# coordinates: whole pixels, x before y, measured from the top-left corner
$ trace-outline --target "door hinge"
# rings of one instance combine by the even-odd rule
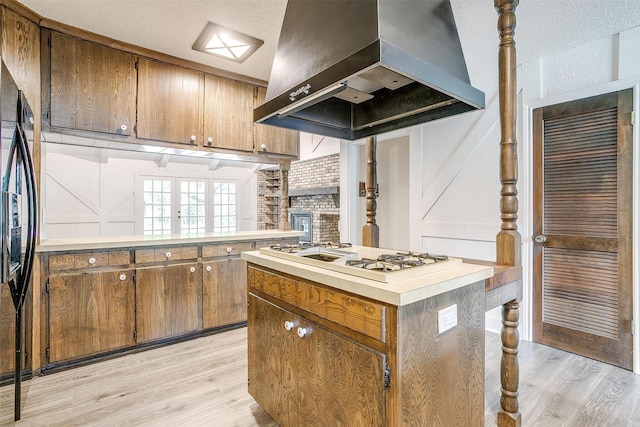
[[[385,388],[389,388],[391,383],[391,373],[389,365],[387,364],[384,369],[383,375],[384,381],[384,386]]]
[[[47,294],[50,293],[50,284],[49,279],[47,279],[45,285],[45,291]]]
[[[25,351],[24,355],[25,355],[24,363],[28,366],[29,359],[28,358],[29,355],[28,352]]]
[[[134,342],[137,342],[137,330],[134,330],[133,333],[133,338]]]
[[[47,46],[51,48],[52,46],[52,40],[51,36],[48,36],[47,41]]]
[[[635,112],[633,111],[629,114],[631,114],[631,126],[634,126],[635,124]]]
[[[139,61],[136,60],[135,63],[135,69],[138,70],[139,68]]]
[[[45,356],[47,360],[48,362],[50,358],[50,349],[48,346],[45,351]]]

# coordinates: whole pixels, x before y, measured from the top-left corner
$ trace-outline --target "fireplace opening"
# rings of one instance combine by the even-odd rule
[[[313,232],[312,216],[311,212],[301,212],[289,211],[290,217],[289,221],[292,230],[302,231],[306,234],[300,237],[300,241],[308,242],[312,242]]]

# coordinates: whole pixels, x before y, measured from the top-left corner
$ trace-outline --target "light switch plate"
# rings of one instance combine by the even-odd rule
[[[456,304],[441,310],[438,313],[438,333],[441,334],[457,325],[457,304]]]

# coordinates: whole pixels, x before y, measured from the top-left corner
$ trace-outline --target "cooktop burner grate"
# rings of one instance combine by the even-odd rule
[[[270,249],[282,252],[289,253],[296,253],[306,249],[315,248],[324,248],[333,249],[348,248],[352,247],[352,243],[330,242],[323,242],[317,243],[305,242],[301,242],[298,244],[276,244],[269,247]]]

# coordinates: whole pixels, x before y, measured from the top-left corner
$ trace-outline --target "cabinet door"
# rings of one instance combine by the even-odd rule
[[[298,158],[299,154],[299,132],[285,128],[281,128],[269,125],[255,124],[255,145],[258,152],[281,154]],[[258,86],[256,100],[254,106],[256,107],[264,103],[266,93],[266,89]]]
[[[250,85],[210,75],[205,75],[204,108],[204,144],[212,147],[239,150],[253,152],[253,109],[254,87]]]
[[[15,310],[9,286],[4,284],[0,284],[0,375],[14,372],[15,346]]]
[[[203,74],[192,70],[173,65],[140,58],[138,62],[138,100],[137,137],[148,139],[192,145],[202,145],[202,138]]]
[[[384,424],[384,405],[385,399],[384,376],[385,356],[375,351],[319,326],[250,294],[249,300],[248,333],[249,392],[264,409],[282,426],[317,425],[380,426]]]
[[[247,317],[247,286],[246,261],[238,258],[228,258],[224,260],[203,263],[203,329],[246,321]]]
[[[51,126],[65,128],[123,135],[130,135],[135,122],[136,107],[136,82],[135,59],[131,54],[53,32],[51,36],[51,99],[50,120]]]
[[[196,263],[142,268],[136,270],[136,327],[138,342],[142,342],[174,336],[197,330],[200,324],[199,319],[198,275]]]
[[[53,276],[49,278],[49,346],[51,363],[63,360],[86,356],[118,348],[134,345],[134,322],[135,314],[132,269],[114,272],[86,273],[81,274]]]

